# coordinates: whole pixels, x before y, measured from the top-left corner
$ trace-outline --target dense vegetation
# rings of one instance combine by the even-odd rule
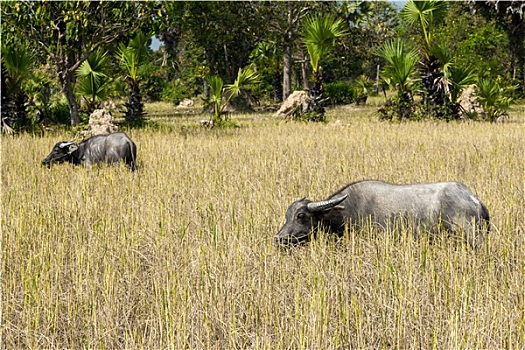
[[[247,94],[248,105],[279,103],[295,89],[310,89],[312,102],[312,120],[324,120],[324,105],[366,101],[366,97],[383,89],[396,91],[381,110],[386,119],[409,119],[436,118],[449,120],[463,117],[457,100],[465,86],[476,84],[485,113],[474,117],[496,120],[504,114],[512,99],[523,97],[525,55],[524,43],[523,2],[474,2],[408,1],[400,11],[394,3],[358,1],[328,2],[43,2],[22,1],[5,3],[2,7],[2,126],[4,130],[29,130],[38,123],[65,122],[73,126],[85,121],[90,112],[104,101],[110,99],[119,101],[127,123],[140,125],[144,122],[143,101],[168,101],[176,104],[183,98],[197,98],[212,103],[212,93],[208,84],[210,77],[219,77],[225,85],[234,83],[240,69],[250,68],[258,74],[258,83],[240,89]],[[154,51],[150,50],[148,39],[154,35],[162,41],[161,49]],[[329,18],[339,26],[316,26],[314,20],[324,24]]]

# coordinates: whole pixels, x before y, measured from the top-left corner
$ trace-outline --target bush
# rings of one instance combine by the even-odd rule
[[[329,103],[333,106],[335,105],[352,103],[354,99],[354,90],[351,84],[347,82],[342,81],[338,82],[329,83],[325,84],[324,88],[325,94],[324,92],[325,97],[329,98]]]
[[[51,105],[50,110],[52,120],[58,124],[70,126],[71,124],[71,120],[69,107],[66,101],[60,101]]]
[[[476,94],[480,103],[487,114],[486,117],[489,121],[496,121],[502,117],[507,116],[507,111],[510,105],[513,100],[512,95],[513,92],[518,86],[507,86],[501,77],[494,79],[490,77],[480,78],[476,86]]]
[[[161,94],[161,100],[166,102],[170,102],[176,105],[178,105],[180,101],[184,98],[189,97],[187,89],[181,80],[177,79],[178,80],[171,81],[166,84],[164,89]]]

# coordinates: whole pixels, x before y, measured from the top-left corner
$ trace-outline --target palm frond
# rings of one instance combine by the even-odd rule
[[[444,16],[446,12],[447,5],[446,1],[419,1],[409,0],[404,6],[400,13],[402,20],[410,26],[415,27],[420,26],[424,36],[427,46],[430,45],[430,35],[428,32],[429,26],[433,23],[439,22]]]
[[[333,46],[337,38],[347,35],[348,33],[344,26],[344,22],[330,15],[321,15],[317,16],[313,16],[307,19],[303,35],[305,44],[310,58],[310,62],[315,73],[319,70],[320,59],[325,53],[329,49]]]
[[[211,90],[212,94],[211,99],[212,99],[212,103],[221,103],[222,101],[223,87],[223,79],[218,76],[211,76],[207,79],[207,83]]]
[[[7,87],[10,92],[15,93],[22,90],[23,86],[23,82],[31,76],[31,67],[35,60],[35,57],[30,52],[27,46],[23,46],[15,47],[2,45],[1,51],[2,53],[2,59],[3,65],[7,71],[8,75],[8,79],[6,81]]]
[[[446,75],[447,79],[450,85],[449,93],[449,97],[452,103],[456,103],[463,89],[475,83],[477,78],[474,67],[468,66],[461,66],[456,64],[452,64],[448,70],[447,68]]]
[[[259,81],[259,74],[254,71],[253,69],[248,67],[244,69],[239,69],[237,77],[233,84],[226,85],[226,89],[232,93],[231,96],[239,94],[241,88],[258,83]]]

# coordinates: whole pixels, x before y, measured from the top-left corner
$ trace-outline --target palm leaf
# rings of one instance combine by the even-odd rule
[[[333,46],[337,38],[347,35],[348,33],[344,27],[344,22],[340,19],[336,19],[330,15],[321,15],[307,18],[305,28],[303,35],[305,44],[310,58],[310,62],[315,73],[318,72],[321,57]]]
[[[402,41],[398,40],[388,42],[381,46],[376,53],[389,63],[384,68],[382,74],[385,78],[385,81],[390,81],[391,86],[398,89],[404,89],[410,86],[415,81],[416,67],[419,60],[419,56],[417,51],[413,49],[407,49]]]
[[[109,83],[110,80],[105,73],[108,57],[107,51],[103,50],[99,48],[99,49],[92,53],[80,66],[76,71],[79,81],[77,88],[80,94],[88,98],[88,104],[94,105],[95,101],[101,101],[107,96]]]
[[[17,93],[23,90],[23,82],[31,76],[31,72],[30,68],[35,60],[34,56],[30,53],[27,46],[23,46],[15,47],[2,45],[1,51],[2,53],[2,59],[3,65],[7,71],[8,75],[8,79],[6,79],[7,88],[10,93]]]
[[[223,79],[217,76],[212,76],[207,79],[207,83],[211,90],[212,94],[211,98],[213,103],[221,103],[222,101],[223,85]]]
[[[475,69],[470,66],[461,66],[453,63],[447,71],[447,79],[450,84],[449,95],[450,100],[452,103],[456,103],[463,89],[475,83],[477,77],[475,73]]]
[[[259,75],[253,69],[249,68],[239,69],[237,77],[233,84],[226,85],[226,89],[231,92],[230,97],[238,95],[243,87],[246,87],[255,84],[259,82]]]
[[[428,47],[430,44],[430,35],[427,31],[432,23],[438,22],[445,16],[447,5],[446,1],[417,1],[409,0],[401,10],[400,15],[404,22],[413,27],[419,26],[423,33],[424,38]]]

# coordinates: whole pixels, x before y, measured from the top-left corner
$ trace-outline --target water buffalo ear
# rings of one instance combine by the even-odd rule
[[[78,145],[74,144],[76,143],[71,143],[70,145],[67,153],[70,154],[74,152],[78,149]]]

